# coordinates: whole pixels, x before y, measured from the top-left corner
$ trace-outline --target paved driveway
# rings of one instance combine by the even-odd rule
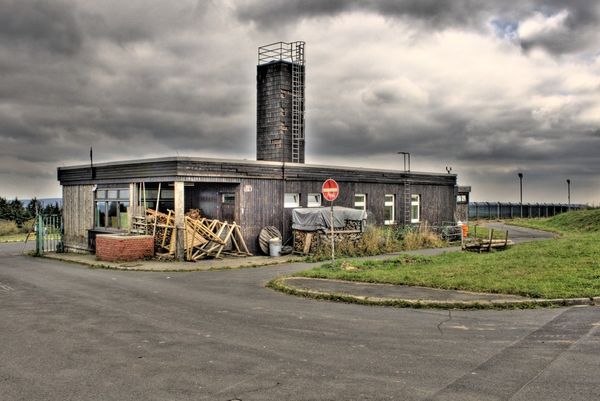
[[[20,245],[2,245],[0,255],[0,399],[9,400],[333,400],[600,400],[600,376],[597,369],[600,355],[600,307],[503,311],[451,311],[399,309],[332,303],[287,296],[262,287],[266,281],[278,275],[291,273],[307,266],[293,265],[240,270],[185,273],[134,272],[88,269],[78,265],[20,256]]]
[[[545,231],[537,230],[523,227],[513,226],[498,222],[487,222],[482,224],[487,227],[502,231],[509,230],[509,239],[516,243],[543,240],[554,238],[556,235],[552,233]]]

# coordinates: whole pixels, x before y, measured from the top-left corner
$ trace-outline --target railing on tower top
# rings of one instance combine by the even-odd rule
[[[304,65],[304,51],[305,41],[297,41],[295,42],[278,42],[259,47],[258,50],[258,64],[260,65],[275,61],[285,61],[302,65]]]

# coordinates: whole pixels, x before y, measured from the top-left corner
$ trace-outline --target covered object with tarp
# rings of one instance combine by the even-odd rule
[[[331,207],[318,207],[316,208],[297,208],[292,210],[292,230],[313,231],[330,229],[331,225]],[[346,227],[349,221],[354,221],[361,222],[360,226],[362,227],[362,222],[367,219],[367,214],[364,210],[360,210],[337,206],[333,206],[333,224],[334,230]]]
[[[323,241],[330,241],[331,229],[331,208],[327,207],[319,207],[317,208],[297,208],[292,211],[292,224],[294,243],[294,252],[302,254],[313,254]],[[333,222],[334,238],[336,242],[341,241],[358,241],[362,238],[362,233],[367,216],[366,211],[349,208],[336,206],[333,209]]]

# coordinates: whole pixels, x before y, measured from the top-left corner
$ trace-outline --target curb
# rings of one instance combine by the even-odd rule
[[[343,293],[332,293],[306,289],[301,288],[286,284],[284,281],[292,277],[279,277],[268,282],[266,286],[277,291],[292,295],[315,299],[374,306],[389,306],[403,308],[459,309],[528,309],[542,307],[554,307],[575,306],[582,305],[587,306],[600,305],[600,297],[586,298],[542,299],[514,300],[493,300],[463,301],[444,301],[420,300],[396,298],[374,297],[361,296]]]
[[[81,265],[93,269],[100,269],[122,271],[156,272],[164,273],[169,272],[203,272],[225,270],[234,270],[256,268],[274,266],[285,263],[296,263],[292,261],[276,262],[261,264],[256,264],[237,266],[224,266],[204,268],[178,269],[157,269],[133,268],[125,266],[124,267],[105,264],[100,262],[96,263],[84,261],[74,260],[67,258],[48,256],[38,256],[45,259]]]

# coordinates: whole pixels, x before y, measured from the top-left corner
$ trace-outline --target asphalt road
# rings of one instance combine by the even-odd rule
[[[522,227],[509,225],[498,222],[485,222],[483,225],[489,228],[493,228],[495,230],[505,231],[508,230],[509,234],[509,239],[516,243],[526,242],[550,239],[555,237],[555,234],[549,232]]]
[[[17,255],[22,250],[20,245],[0,245],[0,400],[324,400],[600,400],[600,307],[501,311],[452,311],[401,309],[332,303],[289,296],[264,288],[264,283],[272,277],[304,268],[296,265],[225,271],[181,273],[132,272],[90,269],[77,265]]]

